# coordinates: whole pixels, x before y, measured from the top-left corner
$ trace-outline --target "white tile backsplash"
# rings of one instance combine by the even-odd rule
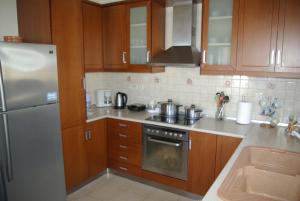
[[[216,108],[214,97],[217,91],[223,91],[230,96],[230,101],[225,107],[227,117],[235,117],[237,112],[237,104],[244,97],[249,101],[253,102],[253,120],[265,120],[266,118],[260,115],[260,108],[258,104],[260,97],[264,95],[279,97],[283,103],[283,107],[279,111],[281,122],[287,122],[289,114],[294,113],[300,118],[300,79],[294,79],[268,78],[240,76],[210,76],[200,75],[199,68],[178,68],[168,67],[164,73],[154,74],[124,73],[86,73],[86,81],[87,91],[91,93],[92,97],[92,103],[95,103],[95,96],[94,91],[99,88],[112,89],[114,93],[121,91],[127,93],[129,98],[128,103],[148,103],[152,100],[160,101],[164,101],[170,98],[180,104],[186,105],[195,104],[203,109],[206,114],[210,116],[214,116]]]

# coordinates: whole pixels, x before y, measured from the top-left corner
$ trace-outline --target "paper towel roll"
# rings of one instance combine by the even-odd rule
[[[252,111],[252,103],[250,102],[241,101],[240,103],[239,101],[238,109],[237,118],[236,122],[240,124],[249,124],[251,123]]]

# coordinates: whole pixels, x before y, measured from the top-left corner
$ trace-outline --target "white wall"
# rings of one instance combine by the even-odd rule
[[[0,0],[0,41],[4,40],[3,39],[3,36],[10,35],[18,35],[18,30],[17,15],[16,0]]]

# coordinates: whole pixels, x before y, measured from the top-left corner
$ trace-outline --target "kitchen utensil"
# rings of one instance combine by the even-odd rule
[[[168,99],[168,101],[166,102],[162,102],[158,103],[161,105],[161,115],[164,116],[173,117],[178,116],[179,112],[179,108],[183,105],[180,105],[173,103],[172,99]]]
[[[136,104],[132,104],[127,106],[128,110],[135,111],[144,111],[146,109],[146,105],[137,103]]]
[[[128,98],[126,93],[119,92],[116,94],[115,101],[115,107],[113,108],[118,109],[125,109],[127,102]]]
[[[95,91],[96,95],[96,106],[99,107],[105,107],[112,106],[112,92],[111,90],[99,89]]]
[[[228,103],[230,99],[229,96],[225,95],[225,93],[223,92],[217,92],[215,98],[215,99],[217,103],[217,110],[215,116],[216,119],[219,120],[223,120],[225,116],[224,107],[225,104]]]
[[[202,110],[198,108],[196,108],[196,106],[192,104],[191,106],[186,106],[185,109],[185,118],[189,120],[192,119],[198,119],[202,116],[201,115]]]

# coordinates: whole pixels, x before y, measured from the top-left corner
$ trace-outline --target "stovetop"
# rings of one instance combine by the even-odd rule
[[[165,123],[179,125],[192,125],[196,123],[199,119],[185,119],[185,117],[184,115],[180,115],[176,117],[168,117],[159,115],[155,115],[145,119],[147,120],[156,122],[160,122]]]

